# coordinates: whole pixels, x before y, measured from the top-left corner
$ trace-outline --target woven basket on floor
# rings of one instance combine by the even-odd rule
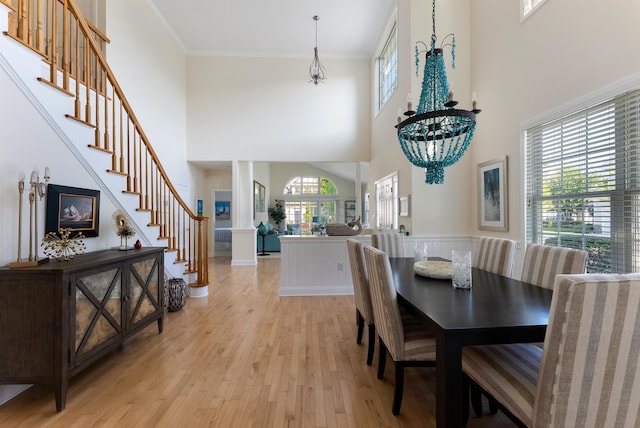
[[[186,302],[187,293],[187,289],[185,281],[181,278],[172,278],[167,281],[167,292],[165,295],[167,304],[167,308],[169,312],[173,312],[181,310],[184,306]]]

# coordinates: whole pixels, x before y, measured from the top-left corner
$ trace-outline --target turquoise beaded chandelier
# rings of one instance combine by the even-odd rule
[[[435,0],[433,0],[432,15],[433,31],[429,49],[424,43],[419,42],[424,48],[421,52],[416,45],[416,68],[418,68],[420,53],[426,53],[420,100],[416,111],[412,111],[410,102],[404,115],[409,117],[401,121],[396,125],[399,141],[404,154],[412,164],[426,170],[426,184],[442,184],[444,180],[444,168],[452,165],[458,161],[469,147],[476,126],[476,115],[480,112],[473,101],[473,110],[468,111],[454,108],[457,104],[450,91],[446,73],[442,47],[449,36],[445,37],[441,48],[436,48],[435,11]],[[453,61],[455,61],[455,40],[453,37],[451,44]]]

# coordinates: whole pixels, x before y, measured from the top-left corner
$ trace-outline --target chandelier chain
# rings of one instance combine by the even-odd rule
[[[435,10],[436,6],[435,5],[435,0],[433,0],[432,5],[432,30],[433,28],[432,36],[435,40],[436,34],[436,29]]]

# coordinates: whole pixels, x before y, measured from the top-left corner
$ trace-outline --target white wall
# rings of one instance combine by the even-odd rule
[[[396,129],[398,109],[406,110],[407,95],[411,92],[414,105],[418,104],[423,76],[424,54],[421,54],[419,77],[415,71],[415,45],[418,40],[429,44],[432,32],[431,13],[431,4],[420,0],[398,0],[398,33],[399,57],[398,64],[399,76],[398,89],[373,121],[372,146],[369,180],[369,188],[373,190],[375,181],[398,170],[398,196],[410,195],[410,217],[402,217],[400,222],[414,235],[465,235],[471,232],[472,201],[470,184],[473,173],[471,161],[468,153],[455,165],[445,169],[445,183],[440,185],[426,185],[424,169],[413,166],[405,157],[398,142]],[[438,38],[437,47],[447,34],[456,33],[456,69],[451,69],[451,48],[445,48],[444,54],[448,77],[460,107],[468,109],[471,103],[470,79],[469,0],[452,0],[436,3],[436,30]],[[372,192],[372,213],[375,208]]]
[[[0,105],[0,127],[2,134],[0,145],[4,154],[0,160],[0,198],[3,202],[0,206],[0,223],[4,232],[0,243],[0,266],[17,260],[18,230],[18,176],[20,171],[25,172],[27,182],[32,170],[38,169],[42,180],[45,167],[49,166],[51,179],[50,183],[97,190],[95,182],[25,96],[4,71],[0,67],[0,99],[4,100]],[[100,230],[98,238],[88,238],[84,239],[88,251],[96,250],[118,245],[119,241],[111,227],[111,216],[116,207],[103,197],[100,209]],[[28,194],[29,184],[25,182],[25,191],[23,198],[22,257],[27,257],[29,248],[29,211]],[[45,215],[45,200],[38,204],[38,236],[37,243],[40,256],[45,256],[38,245],[44,235]]]
[[[188,57],[188,156],[189,160],[320,161],[367,160],[369,155],[370,121],[369,60],[323,60],[328,76],[326,82],[316,86],[307,82],[308,59],[276,58]]]
[[[615,0],[606,2],[577,0],[549,0],[521,24],[519,18],[519,1],[484,0],[471,2],[471,42],[472,86],[477,93],[479,106],[483,110],[478,119],[478,124],[471,151],[471,169],[479,163],[505,155],[509,156],[509,217],[510,229],[508,233],[487,233],[481,230],[475,233],[503,236],[513,239],[524,239],[524,220],[523,181],[521,125],[540,115],[573,102],[640,71],[640,28],[637,23],[640,12],[640,2],[633,0]],[[477,219],[477,191],[473,191],[472,218]],[[477,174],[471,174],[473,189],[477,187]]]
[[[106,33],[112,42],[107,46],[107,60],[153,147],[174,184],[190,188],[196,185],[202,178],[196,176],[203,173],[196,168],[192,170],[196,177],[190,175],[186,162],[187,118],[186,77],[186,56],[182,48],[165,28],[162,22],[146,0],[108,0],[106,4]],[[190,194],[200,190],[190,189]]]
[[[410,6],[411,0],[398,0],[397,10],[398,52],[398,85],[396,90],[382,109],[372,119],[372,134],[368,186],[370,190],[370,213],[372,222],[375,214],[375,205],[374,201],[376,181],[398,170],[399,182],[399,193],[404,195],[411,192],[411,164],[406,160],[398,142],[396,129],[398,108],[406,109],[407,94],[411,92],[410,77],[413,72],[411,65],[413,61],[413,46],[410,46]],[[371,61],[370,72],[372,76],[376,73],[375,61]],[[382,46],[389,34],[382,34],[378,45]],[[374,77],[369,91],[377,91]]]

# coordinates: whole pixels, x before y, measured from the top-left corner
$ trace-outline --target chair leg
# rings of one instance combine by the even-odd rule
[[[492,397],[489,397],[488,400],[489,404],[489,408],[490,414],[495,415],[498,411],[499,409],[497,401]]]
[[[364,319],[359,311],[360,310],[356,310],[356,319],[358,328],[357,337],[357,344],[361,344],[362,340],[363,333],[364,327]]]
[[[386,356],[387,350],[381,338],[379,338],[379,361],[377,377],[379,379],[383,379],[386,361]]]
[[[471,382],[470,387],[470,394],[471,404],[475,413],[476,417],[481,417],[483,413],[482,406],[482,397],[481,392],[479,388],[475,383]]]
[[[399,414],[403,396],[404,378],[404,364],[396,361],[395,364],[395,375],[396,377],[395,382],[393,404],[392,408],[392,412],[395,416]]]
[[[367,361],[367,365],[372,365],[375,345],[375,325],[373,324],[369,324],[368,327],[368,348]]]

